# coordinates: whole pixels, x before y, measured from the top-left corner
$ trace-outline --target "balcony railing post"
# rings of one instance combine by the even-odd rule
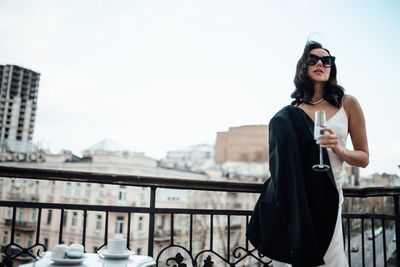
[[[156,191],[156,187],[152,186],[151,188],[150,186],[150,204],[149,219],[149,223],[148,242],[148,255],[152,257],[153,257],[154,249],[154,232],[155,224],[154,226],[155,220],[155,211]]]
[[[36,242],[34,243],[39,244],[40,240],[39,242],[40,234],[40,230],[41,220],[42,208],[39,208],[38,211],[38,215],[36,229]],[[48,250],[48,248],[45,248],[45,250]]]
[[[63,234],[64,218],[65,214],[64,213],[64,209],[61,209],[60,219],[59,232],[59,236],[58,240],[59,238],[58,242],[59,244],[63,243],[62,238]]]
[[[86,235],[87,219],[87,210],[84,210],[83,217],[83,224],[82,239],[82,244],[85,248],[86,242]]]
[[[193,244],[192,246],[193,240],[193,214],[190,214],[190,227],[189,242],[189,251],[192,256],[193,246],[192,248]]]
[[[376,243],[375,237],[376,239],[375,231],[375,227],[374,218],[371,218],[371,226],[372,242],[372,250],[373,260],[372,264],[373,262],[373,267],[376,267],[376,245],[375,241]]]
[[[170,244],[173,245],[174,243],[174,213],[171,213],[170,216]]]
[[[17,208],[15,205],[13,208],[12,218],[11,227],[11,242],[9,243],[14,244],[14,240],[16,221],[16,212]]]
[[[131,233],[130,235],[131,223],[131,212],[128,212],[128,224],[127,228],[128,226],[127,231],[127,247],[130,251],[130,237]],[[133,239],[133,236],[132,237]]]
[[[362,215],[363,217],[361,219],[361,239],[362,247],[361,245],[362,251],[362,266],[365,267],[365,247],[364,232],[365,234],[364,227],[365,227],[364,224],[364,216],[366,215]]]
[[[399,240],[400,234],[400,218],[399,201],[399,197],[400,196],[396,195],[394,197],[393,195],[394,201],[394,212],[396,216],[395,221],[396,242],[396,258],[397,266],[400,266],[400,238]]]
[[[105,246],[107,246],[108,242],[108,224],[109,212],[107,209],[105,212],[105,218],[104,235],[103,244],[99,247],[96,249],[96,252],[103,248]]]

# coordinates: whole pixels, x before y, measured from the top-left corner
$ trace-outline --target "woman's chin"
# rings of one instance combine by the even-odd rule
[[[328,81],[328,79],[320,78],[316,77],[318,78],[311,78],[311,80],[315,83],[313,84],[318,83],[324,83]]]

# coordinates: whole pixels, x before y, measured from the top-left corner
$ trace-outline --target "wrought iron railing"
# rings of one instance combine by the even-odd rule
[[[23,256],[37,257],[39,251],[47,250],[46,246],[40,242],[42,209],[49,209],[60,210],[60,221],[58,235],[58,243],[63,243],[64,211],[69,210],[83,211],[83,224],[81,242],[85,247],[86,242],[87,218],[88,212],[100,211],[105,213],[105,228],[103,242],[99,245],[98,250],[107,245],[107,238],[109,219],[109,214],[115,212],[128,214],[127,235],[127,245],[129,249],[131,226],[131,214],[136,213],[149,215],[148,236],[148,254],[156,259],[158,267],[172,263],[178,266],[184,266],[183,263],[190,263],[194,266],[212,266],[215,260],[230,266],[246,266],[245,262],[251,259],[255,262],[253,266],[268,266],[272,262],[255,251],[246,238],[244,243],[232,248],[231,231],[242,228],[240,224],[232,224],[232,217],[237,216],[245,218],[246,226],[251,214],[251,210],[209,209],[156,208],[156,193],[158,188],[169,188],[187,190],[199,190],[244,193],[257,193],[261,191],[262,184],[249,182],[196,180],[192,179],[178,179],[124,175],[52,170],[31,168],[18,168],[1,166],[0,171],[0,177],[92,183],[146,187],[150,187],[150,204],[146,207],[111,206],[99,205],[68,204],[14,201],[1,200],[0,206],[12,208],[11,229],[11,242],[2,248],[4,255],[2,263],[7,266],[13,259]],[[343,233],[349,266],[376,266],[378,258],[376,250],[379,243],[377,235],[382,239],[383,266],[389,266],[387,253],[388,233],[393,230],[399,237],[400,229],[399,200],[400,188],[348,188],[344,190],[345,198],[362,198],[389,197],[393,199],[393,213],[384,214],[370,213],[346,213],[342,215],[344,229]],[[18,224],[16,217],[17,208],[37,208],[36,237],[32,245],[25,248],[15,243],[15,235]],[[193,247],[194,234],[193,223],[194,217],[199,215],[208,216],[209,230],[207,237],[208,249],[195,253]],[[226,223],[224,227],[226,234],[226,249],[223,254],[215,251],[213,246],[215,219],[218,215],[226,217]],[[187,246],[177,243],[175,224],[176,216],[184,214],[190,218],[188,227],[189,241]],[[360,220],[359,235],[361,242],[361,258],[355,263],[351,253],[356,249],[351,246],[353,231],[352,222]],[[169,214],[170,230],[168,236],[163,233],[155,233],[155,214]],[[169,239],[168,245],[162,248],[158,254],[154,255],[154,240],[161,237]],[[177,248],[179,252],[165,260],[165,252],[172,248]],[[371,224],[371,240],[365,238],[366,231],[365,224]],[[396,239],[394,244],[396,252],[400,246],[400,240]],[[395,261],[399,267],[400,254],[396,253]],[[382,227],[380,232],[374,231],[378,222]],[[389,228],[392,223],[395,229]],[[372,248],[368,245],[372,242]],[[372,255],[372,260],[368,257]],[[37,254],[32,253],[36,250]]]

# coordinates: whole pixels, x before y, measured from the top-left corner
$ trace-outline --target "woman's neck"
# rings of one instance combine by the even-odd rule
[[[312,97],[311,101],[314,102],[319,100],[324,97],[323,96],[324,83],[315,83],[314,86],[314,95]]]

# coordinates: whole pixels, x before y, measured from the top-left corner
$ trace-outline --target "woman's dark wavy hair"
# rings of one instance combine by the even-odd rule
[[[307,74],[307,66],[306,62],[309,54],[311,50],[318,48],[324,49],[331,55],[328,49],[322,47],[320,43],[313,41],[307,42],[302,55],[297,64],[296,72],[294,80],[295,90],[290,96],[295,100],[290,104],[294,105],[298,105],[304,103],[310,102],[314,93],[314,86],[312,81]],[[323,96],[326,101],[335,106],[340,108],[342,101],[344,94],[344,88],[337,84],[337,77],[336,79],[337,71],[336,66],[334,63],[331,67],[330,76],[327,82],[325,83]]]

